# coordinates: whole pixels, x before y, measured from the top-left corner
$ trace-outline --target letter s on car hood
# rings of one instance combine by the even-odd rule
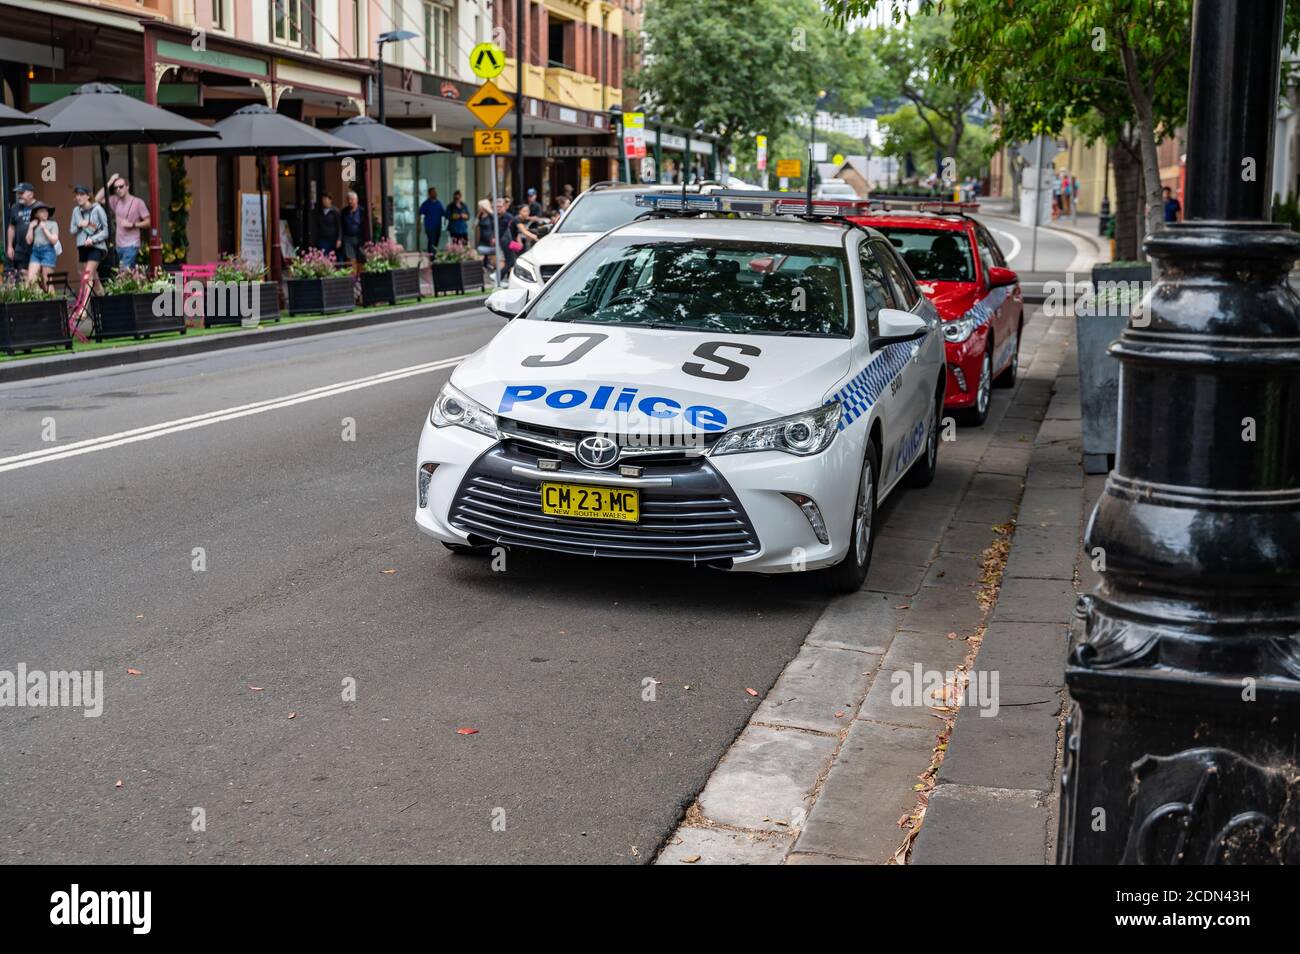
[[[497,414],[537,425],[585,430],[621,430],[638,425],[637,411],[645,398],[666,399],[648,406],[656,418],[684,417],[690,430],[719,431],[817,407],[848,372],[852,341],[845,339],[743,335],[661,330],[592,323],[549,322],[517,319],[455,369],[451,383]],[[684,414],[696,405],[721,411],[723,424],[711,413]]]

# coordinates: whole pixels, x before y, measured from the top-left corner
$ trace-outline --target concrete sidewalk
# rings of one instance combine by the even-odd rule
[[[920,699],[917,676],[979,668],[971,663],[988,626],[1014,625],[1016,632],[1038,626],[1040,618],[1069,610],[1074,594],[1068,577],[1078,549],[1079,490],[1072,486],[1074,526],[1068,540],[1041,536],[1060,501],[1036,491],[1020,502],[1025,475],[1033,469],[1035,486],[1070,482],[1063,451],[1037,463],[1037,440],[1055,443],[1064,404],[1053,405],[1053,385],[1071,342],[1073,317],[1047,318],[1039,312],[1026,325],[1021,377],[1014,391],[995,391],[995,404],[984,427],[960,429],[941,449],[939,474],[928,489],[901,491],[883,506],[871,572],[863,592],[834,599],[720,764],[657,859],[657,863],[884,863],[903,858],[948,739],[953,712],[934,711]],[[1016,686],[1003,690],[1000,715],[981,721],[1019,734],[1025,721],[1051,726],[1043,784],[1051,784],[1059,696],[1015,674]],[[996,596],[996,583],[1018,509],[1022,512],[1021,551],[1011,546],[1017,583],[1005,597]],[[1043,680],[1052,676],[1052,654],[1046,649],[1035,656]],[[1047,551],[1034,566],[1029,547]],[[1067,578],[1030,576],[1042,568]],[[1037,733],[1029,740],[1042,764]],[[960,720],[979,715],[962,709]]]

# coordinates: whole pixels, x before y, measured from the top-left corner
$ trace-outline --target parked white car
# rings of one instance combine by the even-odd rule
[[[927,485],[935,471],[945,384],[944,347],[938,315],[888,241],[873,230],[843,222],[774,215],[744,218],[686,217],[663,212],[604,234],[529,302],[523,289],[504,289],[490,296],[487,307],[514,320],[454,371],[426,419],[418,450],[416,522],[421,529],[458,552],[495,544],[591,556],[663,559],[767,573],[823,568],[834,589],[856,590],[868,575],[877,505],[905,479]],[[802,212],[806,201],[775,199],[772,193],[722,192],[692,198],[692,208]],[[850,214],[860,202],[829,211],[823,202],[819,215]],[[674,200],[659,192],[643,199],[651,207]]]
[[[649,192],[681,192],[681,186],[655,186],[610,183],[596,185],[577,196],[552,230],[527,251],[519,255],[508,277],[506,287],[527,290],[530,300],[565,265],[572,261],[606,232],[632,221],[647,210],[635,205],[635,196]],[[689,193],[699,193],[699,187],[688,186]]]

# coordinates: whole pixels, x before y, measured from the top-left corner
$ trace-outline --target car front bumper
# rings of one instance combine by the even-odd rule
[[[982,364],[988,341],[988,325],[978,329],[963,342],[944,341],[947,381],[947,385],[944,405],[946,409],[959,409],[972,407],[976,400]]]
[[[739,571],[775,573],[815,569],[838,563],[847,551],[861,463],[860,450],[855,460],[850,437],[843,433],[827,451],[806,459],[774,451],[656,462],[650,457],[629,460],[643,467],[641,478],[620,479],[615,470],[589,470],[570,458],[562,458],[560,471],[540,472],[537,458],[558,456],[512,440],[499,441],[458,426],[438,428],[426,422],[418,453],[416,523],[422,531],[446,543],[518,547],[601,557],[658,559],[719,566]],[[640,489],[642,519],[636,524],[542,515],[538,489],[542,481],[609,484]],[[805,512],[787,493],[810,497],[821,513],[829,540],[821,542]],[[434,465],[421,490],[419,472],[428,465]]]

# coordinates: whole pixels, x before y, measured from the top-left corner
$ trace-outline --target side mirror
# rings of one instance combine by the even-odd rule
[[[1011,285],[1018,283],[1018,274],[1013,270],[1008,268],[993,266],[988,271],[989,287],[993,288]]]
[[[526,289],[501,288],[489,295],[485,302],[485,307],[490,311],[495,314],[508,319],[513,319],[521,313],[527,304],[528,294]]]
[[[928,324],[921,318],[911,313],[895,309],[885,308],[878,313],[878,321],[879,333],[872,342],[873,347],[877,349],[890,345],[914,341],[924,337],[929,328]]]

